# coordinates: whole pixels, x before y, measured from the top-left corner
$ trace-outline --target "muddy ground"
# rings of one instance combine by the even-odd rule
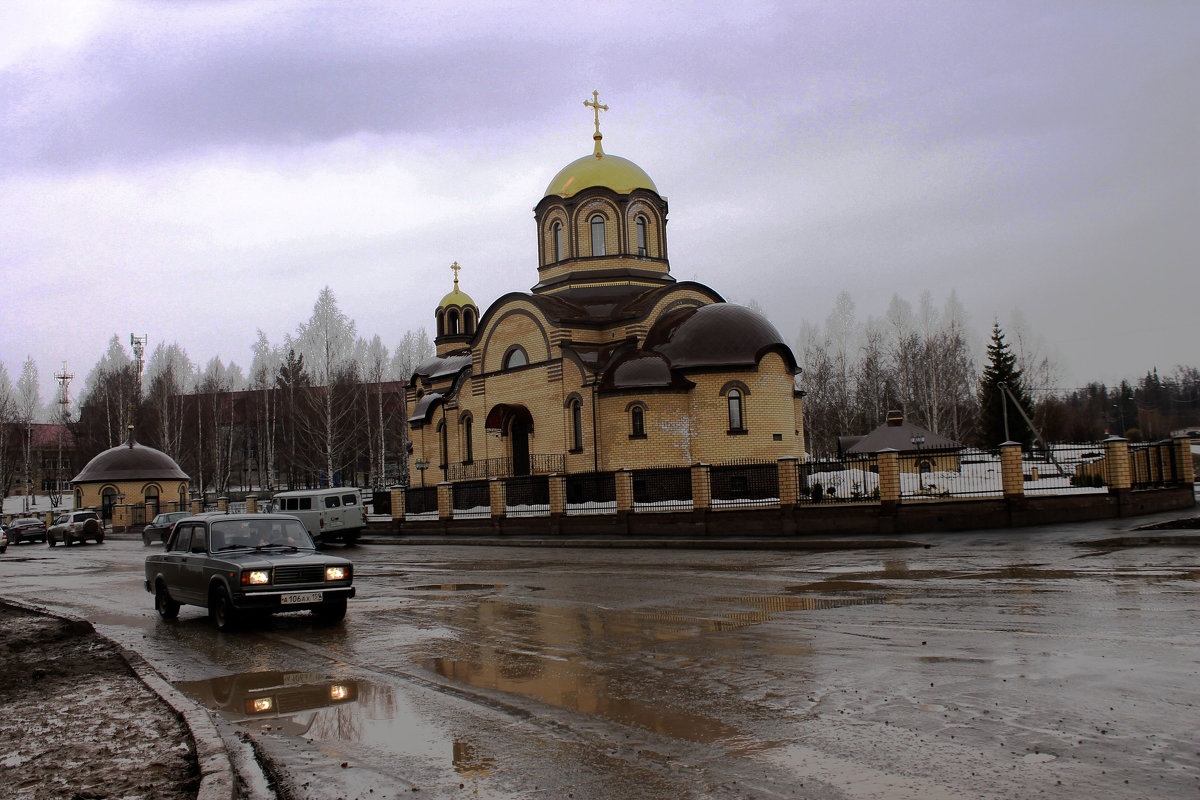
[[[0,795],[25,800],[118,800],[190,800],[197,795],[199,776],[194,746],[187,728],[172,709],[138,679],[116,647],[96,634],[89,624],[40,615],[0,602],[0,692]]]

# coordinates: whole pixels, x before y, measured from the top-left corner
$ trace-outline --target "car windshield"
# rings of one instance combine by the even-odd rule
[[[210,527],[210,547],[212,552],[237,549],[290,548],[297,549],[316,549],[302,523],[293,519],[257,519],[255,520],[224,520],[213,522]]]

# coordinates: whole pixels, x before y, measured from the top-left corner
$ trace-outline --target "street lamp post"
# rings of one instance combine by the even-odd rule
[[[418,469],[421,475],[421,487],[425,488],[425,477],[424,479],[425,470],[429,467],[430,463],[427,459],[418,459],[415,463],[416,468]]]
[[[919,478],[919,489],[922,494],[924,490],[923,479],[923,472],[921,467],[920,454],[921,447],[925,440],[924,434],[914,433],[910,438],[910,442],[916,449],[918,454],[916,466]]]

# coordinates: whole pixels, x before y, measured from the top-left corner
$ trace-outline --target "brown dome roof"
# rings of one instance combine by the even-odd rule
[[[109,481],[140,480],[189,480],[189,476],[185,474],[171,457],[156,449],[137,443],[132,434],[124,444],[102,452],[94,457],[73,480],[73,483],[91,483]]]
[[[696,308],[689,308],[670,313],[659,319],[648,333],[644,348],[665,355],[673,368],[736,367],[753,367],[769,350],[777,350],[793,374],[797,367],[794,355],[775,326],[761,314],[747,307],[728,303],[714,303]]]

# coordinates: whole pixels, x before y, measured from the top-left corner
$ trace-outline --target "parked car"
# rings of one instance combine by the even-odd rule
[[[60,515],[54,519],[53,523],[47,531],[47,540],[50,547],[55,546],[60,540],[66,547],[77,542],[81,543],[88,539],[93,539],[97,544],[104,543],[104,525],[98,514],[94,511],[71,511]]]
[[[0,524],[0,554],[3,554],[7,550],[8,540],[6,529]]]
[[[163,551],[146,557],[144,588],[155,596],[155,608],[163,619],[174,619],[184,603],[205,608],[219,630],[234,628],[248,614],[309,610],[323,622],[337,622],[345,616],[348,599],[355,595],[352,564],[348,559],[320,554],[303,524],[293,516],[278,514],[237,514],[211,513],[192,516],[177,522]]]
[[[367,523],[366,507],[363,503],[361,490],[354,487],[286,491],[275,494],[273,498],[274,508],[280,512],[296,516],[303,522],[313,539],[322,543],[339,540],[348,545],[354,545]]]
[[[145,526],[142,532],[143,545],[147,546],[154,544],[164,544],[168,541],[170,533],[177,522],[191,515],[190,511],[180,511],[178,512],[169,512],[156,515],[150,523]]]
[[[15,545],[27,541],[47,541],[47,529],[45,523],[40,519],[32,517],[16,518],[8,527],[8,536],[11,543]]]

